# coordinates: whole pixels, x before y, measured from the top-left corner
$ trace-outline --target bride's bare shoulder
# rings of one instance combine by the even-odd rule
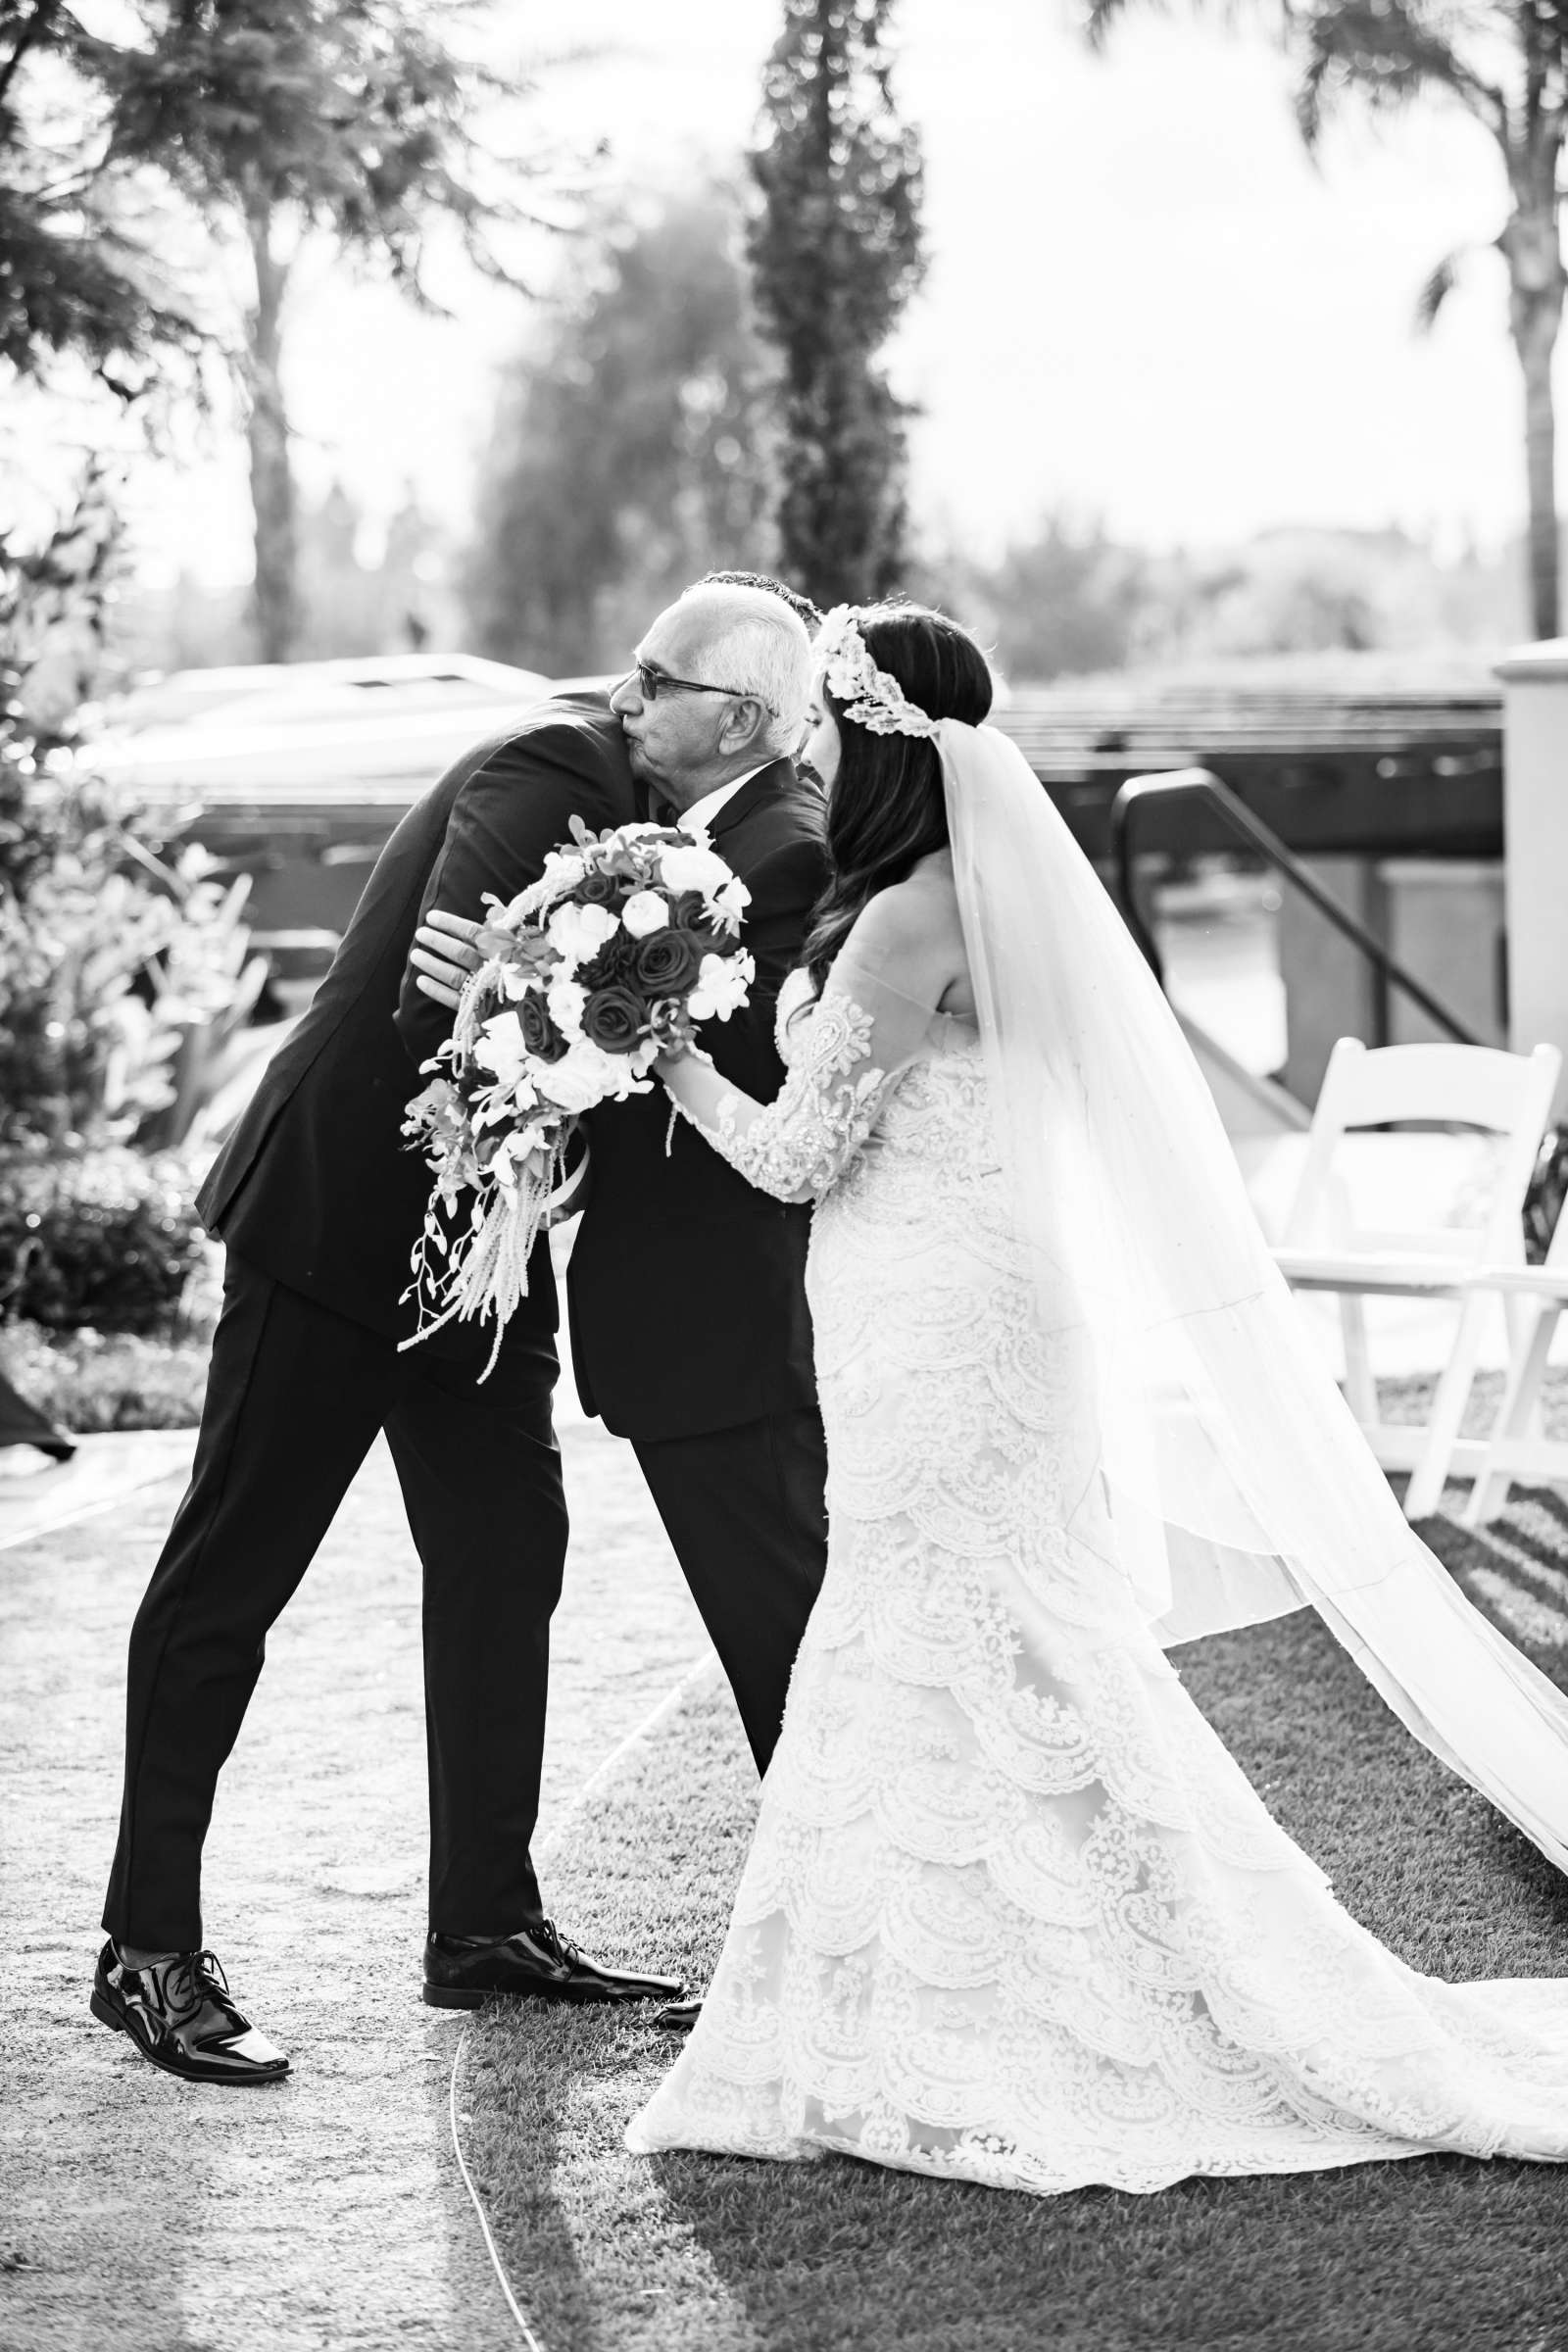
[[[881,909],[881,920],[892,928],[932,939],[960,940],[961,926],[951,853],[943,850],[921,860],[906,878],[878,894],[869,905]]]
[[[896,958],[904,967],[946,982],[966,968],[958,908],[950,857],[942,853],[923,860],[906,878],[876,893],[866,904],[855,927],[860,949]]]
[[[958,923],[957,902],[950,858],[946,858],[945,874],[935,859],[925,859],[906,878],[875,893],[866,903],[857,924],[884,940],[928,936]]]

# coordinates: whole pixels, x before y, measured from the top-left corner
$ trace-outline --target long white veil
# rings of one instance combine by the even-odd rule
[[[1207,1087],[1171,1010],[1102,884],[1016,747],[997,731],[945,721],[938,732],[958,895],[1004,1161],[1031,1253],[1044,1328],[1081,1327],[1097,1392],[1098,1459],[1068,1521],[1073,1540],[1105,1552],[1127,1574],[1165,1644],[1313,1605],[1409,1731],[1504,1812],[1559,1868],[1568,1869],[1568,1698],[1487,1622],[1406,1523],[1357,1425],[1320,1360],[1260,1233]]]

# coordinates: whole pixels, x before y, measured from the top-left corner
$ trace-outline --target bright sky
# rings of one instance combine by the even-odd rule
[[[1187,14],[1131,13],[1104,56],[1087,51],[1061,0],[902,0],[900,99],[925,134],[932,270],[896,346],[896,379],[926,412],[915,432],[915,518],[933,537],[990,548],[1061,505],[1155,546],[1222,541],[1275,522],[1405,523],[1495,542],[1522,508],[1518,380],[1506,335],[1501,262],[1484,251],[1433,336],[1417,339],[1410,324],[1418,285],[1444,253],[1494,238],[1502,219],[1501,170],[1479,127],[1438,107],[1379,133],[1357,124],[1335,132],[1317,171],[1304,159],[1289,110],[1289,70],[1276,48]],[[304,475],[317,488],[336,471],[373,514],[399,505],[406,484],[461,530],[496,360],[528,330],[516,300],[465,280],[459,317],[447,325],[415,318],[387,293],[318,270],[301,289],[291,347],[291,388]],[[498,18],[524,40],[604,41],[615,54],[550,76],[550,110],[562,126],[610,138],[615,173],[632,187],[733,157],[754,123],[760,64],[777,27],[774,0],[576,0],[568,13],[503,6]],[[150,486],[142,523],[149,556],[233,578],[247,570],[244,474],[237,449]]]

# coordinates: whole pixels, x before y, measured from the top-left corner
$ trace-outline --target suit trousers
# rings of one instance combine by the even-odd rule
[[[120,1834],[103,1919],[107,1932],[145,1948],[191,1949],[201,1945],[200,1858],[219,1778],[264,1662],[266,1635],[297,1588],[378,1431],[385,1431],[423,1573],[422,1616],[430,1809],[430,1926],[446,1934],[507,1935],[541,1916],[529,1843],[536,1824],[548,1680],[549,1621],[561,1591],[568,1523],[550,1403],[558,1367],[553,1335],[514,1332],[485,1384],[426,1347],[399,1355],[396,1343],[277,1283],[230,1250],[192,1477],[133,1625],[129,1650],[125,1779]]]
[[[778,1413],[735,1427],[673,1440],[633,1441],[640,1467],[731,1687],[760,1772],[764,1772],[777,1742],[791,1670],[827,1566],[826,1446],[819,1413],[813,1406]]]

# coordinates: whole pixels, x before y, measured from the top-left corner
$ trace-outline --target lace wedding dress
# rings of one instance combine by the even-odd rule
[[[939,1015],[886,1049],[894,1013],[834,989],[813,1008],[798,974],[779,1006],[787,1088],[764,1109],[729,1093],[698,1104],[705,1130],[752,1180],[784,1197],[817,1196],[808,1277],[829,1456],[830,1566],[795,1669],[783,1729],[717,1971],[687,2047],[626,2134],[634,2151],[683,2147],[795,2161],[838,2150],[892,2167],[1044,2194],[1095,2183],[1151,2192],[1185,2177],[1304,2171],[1443,2149],[1568,2161],[1568,1982],[1441,1983],[1402,1965],[1339,1906],[1321,1871],[1285,1836],[1186,1692],[1115,1557],[1114,1530],[1085,1515],[1099,1446],[1072,1301],[1043,1320],[998,1145],[979,1032]]]

